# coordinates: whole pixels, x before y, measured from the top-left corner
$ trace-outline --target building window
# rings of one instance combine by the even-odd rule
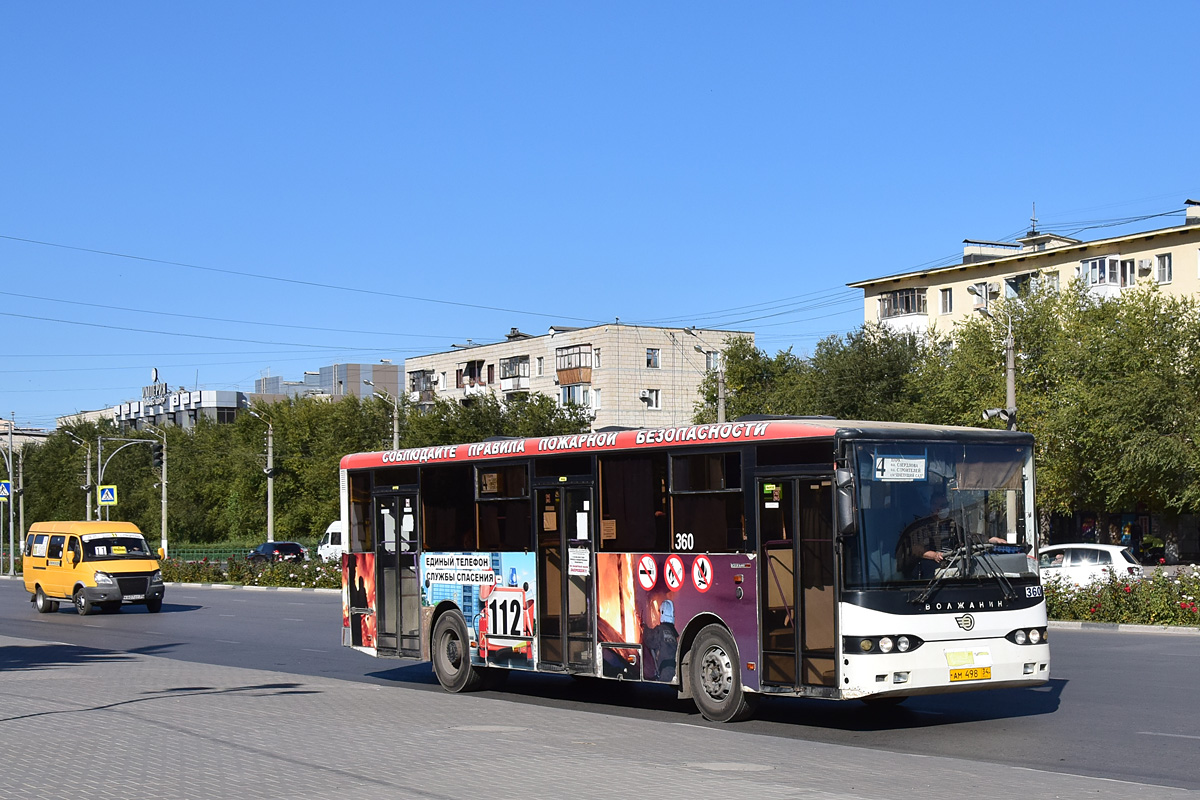
[[[1168,283],[1172,282],[1172,257],[1169,252],[1168,253],[1155,255],[1156,279],[1158,283]]]
[[[719,351],[712,350],[704,352],[705,358],[705,367],[706,371],[716,371],[720,369],[721,361]]]
[[[953,310],[953,296],[952,289],[947,288],[940,290],[940,314],[950,314]]]
[[[661,395],[659,389],[644,389],[641,393],[641,400],[646,403],[648,409],[659,410],[662,408],[661,403]]]
[[[656,348],[646,348],[646,367],[649,369],[660,369],[660,349]]]
[[[602,366],[601,361],[601,348],[598,347],[593,350],[593,368],[599,368]]]
[[[1127,287],[1135,285],[1137,277],[1136,272],[1136,262],[1132,259],[1120,260],[1120,286]]]
[[[529,356],[518,356],[499,360],[501,380],[515,378],[529,377]]]
[[[544,357],[537,357],[536,362],[536,375],[540,377],[544,375]]]
[[[1119,272],[1119,260],[1114,257],[1104,257],[1081,261],[1080,277],[1092,286],[1103,285],[1120,285]]]
[[[556,352],[556,369],[560,371],[565,370],[592,367],[592,346],[587,344],[558,348]]]
[[[572,384],[572,385],[561,386],[560,397],[561,406],[573,405],[584,407],[590,406],[591,398],[590,384]]]
[[[601,400],[602,389],[592,389],[592,410],[598,410],[602,409]]]
[[[904,289],[886,293],[879,297],[881,319],[913,314],[927,314],[926,295],[926,288],[918,289]]]

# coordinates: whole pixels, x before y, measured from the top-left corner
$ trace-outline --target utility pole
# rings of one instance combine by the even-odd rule
[[[392,413],[392,447],[393,451],[399,450],[398,402],[398,398],[392,395],[384,389],[376,389],[375,384],[370,379],[363,379],[364,384],[376,390],[373,393],[375,397],[391,402],[393,408]]]
[[[266,443],[267,443],[266,461],[267,489],[267,542],[274,542],[274,477],[275,473],[273,459],[273,423],[253,410],[248,409],[247,412],[252,416],[265,422],[268,426]]]

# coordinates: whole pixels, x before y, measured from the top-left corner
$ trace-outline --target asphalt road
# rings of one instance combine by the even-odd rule
[[[1039,688],[913,698],[901,707],[881,712],[858,703],[768,698],[760,707],[756,719],[730,727],[741,733],[847,745],[893,752],[943,756],[1035,769],[1200,790],[1200,771],[1194,758],[1200,735],[1195,676],[1200,668],[1200,636],[1056,630],[1052,631],[1052,683]],[[0,580],[0,631],[9,636],[104,651],[132,652],[185,661],[339,679],[391,687],[398,691],[440,691],[428,664],[374,659],[340,647],[340,596],[331,594],[169,586],[162,612],[153,616],[138,606],[127,606],[120,614],[80,617],[66,604],[57,614],[37,615],[18,580]],[[691,705],[662,687],[513,674],[503,691],[483,694],[503,702],[708,726]]]

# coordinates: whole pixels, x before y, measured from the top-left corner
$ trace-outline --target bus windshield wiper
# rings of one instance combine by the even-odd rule
[[[971,563],[977,563],[982,567],[981,573],[993,578],[1000,584],[1006,601],[1013,599],[1018,595],[1011,583],[991,556],[993,546],[989,543],[977,543],[961,546],[945,556],[926,588],[909,602],[916,603],[926,602],[936,589],[961,561],[963,568],[959,570],[958,575],[968,575]]]

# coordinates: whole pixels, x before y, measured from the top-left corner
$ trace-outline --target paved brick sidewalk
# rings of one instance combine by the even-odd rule
[[[742,733],[738,730],[642,720],[503,702],[493,698],[390,687],[184,662],[137,653],[108,653],[0,636],[0,798],[385,798],[644,798],[648,797],[793,798],[804,800],[887,800],[907,796],[938,800],[985,797],[1142,799],[1189,796],[1185,791],[940,758],[913,756]]]

